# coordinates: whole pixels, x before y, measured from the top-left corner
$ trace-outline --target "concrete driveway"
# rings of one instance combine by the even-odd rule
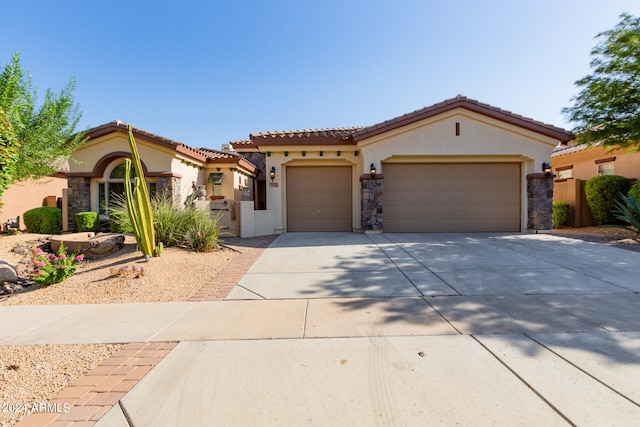
[[[444,296],[562,294],[593,294],[632,293],[640,291],[640,281],[630,279],[639,275],[638,254],[549,235],[497,234],[397,234],[367,235],[351,233],[288,233],[280,236],[246,274],[226,299],[286,299],[315,298]]]
[[[183,338],[174,350],[116,405],[97,425],[364,425],[637,425],[640,414],[640,253],[546,235],[500,234],[387,234],[371,236],[347,233],[290,233],[280,236],[247,273],[220,306],[198,304],[189,323],[199,338]],[[234,306],[234,323],[217,316],[218,323],[208,328],[204,319]],[[234,333],[241,339],[224,338],[228,331],[259,326],[260,336]],[[180,335],[189,336],[188,327]]]

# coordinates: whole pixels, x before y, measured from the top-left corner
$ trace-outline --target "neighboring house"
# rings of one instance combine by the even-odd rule
[[[175,205],[182,205],[192,193],[202,187],[209,201],[206,206],[226,214],[223,223],[233,233],[237,233],[236,202],[244,198],[251,199],[256,167],[237,153],[206,149],[195,149],[184,144],[134,127],[133,131],[150,193],[165,194],[172,199]],[[88,141],[72,154],[78,162],[72,162],[67,173],[68,187],[67,215],[70,231],[75,229],[75,212],[94,211],[106,216],[114,194],[124,194],[124,159],[131,157],[128,141],[128,125],[119,120],[87,130]]]
[[[593,224],[590,210],[588,206],[584,192],[584,187],[587,180],[600,175],[617,175],[636,180],[640,180],[640,152],[627,152],[623,149],[617,150],[608,150],[598,144],[591,146],[584,144],[561,144],[554,149],[551,158],[551,165],[555,175],[554,200],[568,202],[570,206],[570,217],[568,225],[574,227],[588,226]]]
[[[301,231],[422,232],[511,232],[551,229],[551,191],[554,181],[542,173],[542,162],[548,162],[554,147],[571,139],[573,135],[568,131],[505,111],[464,97],[459,97],[368,127],[269,132],[251,134],[249,140],[231,142],[233,148],[259,167],[255,191],[255,209],[272,212],[274,232]]]

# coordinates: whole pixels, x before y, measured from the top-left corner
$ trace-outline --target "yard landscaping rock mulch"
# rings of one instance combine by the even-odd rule
[[[553,230],[553,234],[564,237],[573,238],[596,243],[604,244],[618,248],[640,252],[640,237],[634,232],[626,228],[607,226],[589,226],[591,227],[569,228],[564,228]]]
[[[62,282],[45,287],[29,286],[28,280],[20,284],[23,289],[17,289],[1,302],[0,305],[88,304],[139,302],[163,302],[186,301],[219,272],[236,258],[239,252],[226,248],[206,253],[200,253],[180,248],[165,248],[161,257],[155,257],[146,263],[137,248],[133,236],[126,236],[124,247],[118,251],[102,259],[81,261],[75,274]],[[34,242],[41,245],[46,245],[45,236],[24,234],[15,236],[0,236],[0,259],[17,266],[24,257],[25,242]],[[142,269],[144,274],[127,274]],[[21,249],[16,252],[11,251],[17,246]]]
[[[55,397],[61,389],[66,387],[96,367],[105,359],[123,346],[115,344],[107,345],[28,345],[0,346],[0,415],[0,426],[11,426],[30,413],[40,411],[46,406],[46,402]]]

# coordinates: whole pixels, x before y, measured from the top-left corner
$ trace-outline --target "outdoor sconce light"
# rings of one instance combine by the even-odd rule
[[[275,166],[272,166],[272,167],[269,174],[271,181],[273,182],[276,176],[276,173]]]
[[[550,163],[546,162],[543,162],[542,165],[542,169],[546,177],[547,177],[551,176],[552,172],[552,169]]]
[[[372,178],[374,178],[377,172],[374,163],[371,163],[370,168],[370,174]]]

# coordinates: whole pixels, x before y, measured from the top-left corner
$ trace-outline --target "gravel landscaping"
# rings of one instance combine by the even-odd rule
[[[161,257],[152,258],[149,262],[144,262],[141,253],[136,250],[135,238],[127,235],[124,248],[113,254],[101,259],[81,261],[75,274],[62,282],[45,287],[31,286],[27,287],[24,292],[17,292],[0,301],[0,305],[88,304],[138,302],[162,302],[185,301],[223,268],[234,259],[237,253],[228,249],[205,253],[201,253],[179,248],[166,248]],[[0,237],[0,259],[15,265],[24,257],[11,251],[18,244],[45,238],[46,236],[30,234]],[[143,274],[136,275],[142,268]]]
[[[211,279],[237,256],[237,252],[227,249],[206,253],[200,253],[178,248],[165,248],[161,257],[154,258],[145,263],[140,252],[136,251],[135,239],[127,235],[124,248],[113,254],[102,259],[81,261],[75,274],[62,282],[45,287],[35,285],[27,286],[23,290],[3,296],[0,305],[84,304],[111,303],[185,301]],[[68,385],[92,369],[122,346],[111,345],[66,345],[0,346],[0,404],[13,405],[16,410],[0,412],[0,426],[11,426],[25,416],[32,405],[47,401]],[[17,245],[27,242],[35,242],[48,236],[25,234],[0,237],[0,259],[15,266],[24,256],[11,251]]]

